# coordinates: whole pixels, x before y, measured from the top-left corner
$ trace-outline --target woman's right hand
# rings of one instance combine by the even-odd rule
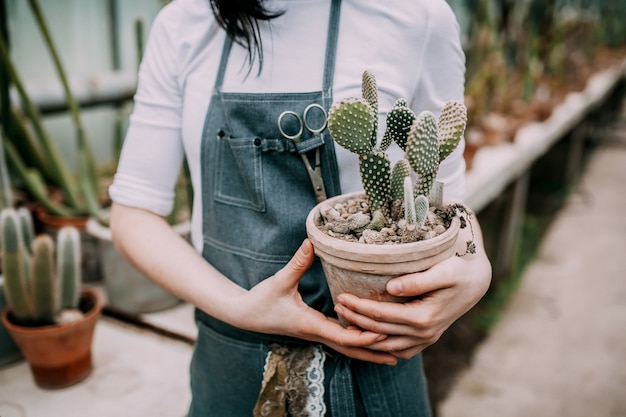
[[[209,263],[186,241],[176,234],[163,218],[144,210],[113,203],[111,221],[113,236],[118,251],[146,276],[168,291],[218,319],[243,329],[264,333],[291,336],[323,344],[349,357],[371,362],[395,364],[395,357],[385,352],[369,350],[368,346],[384,340],[387,336],[354,328],[344,329],[335,319],[327,317],[305,304],[297,290],[299,280],[312,263],[314,258],[313,248],[308,240],[304,242],[289,263],[272,277],[268,278],[248,291],[227,278]]]
[[[397,360],[392,354],[374,351],[365,347],[384,340],[387,336],[355,328],[343,328],[336,319],[325,316],[305,303],[298,291],[298,282],[314,261],[314,251],[311,243],[306,239],[289,263],[273,276],[259,283],[249,291],[241,295],[239,300],[233,300],[238,307],[232,324],[238,327],[257,332],[290,336],[323,344],[351,358],[383,364],[395,365]]]

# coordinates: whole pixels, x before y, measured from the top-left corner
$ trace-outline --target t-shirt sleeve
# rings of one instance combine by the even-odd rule
[[[415,109],[431,111],[437,118],[446,101],[455,100],[464,101],[465,69],[465,55],[461,45],[460,28],[452,9],[444,1],[438,1],[431,4],[428,21],[428,36],[425,42],[424,56],[422,60],[423,64],[416,90],[411,106]],[[456,150],[441,163],[438,174],[437,179],[445,184],[444,191],[444,200],[448,201],[452,200],[463,201],[465,192],[465,172],[466,168],[463,156],[465,143],[463,138]]]
[[[109,190],[110,197],[114,202],[124,205],[146,209],[162,216],[169,214],[173,208],[175,184],[181,169],[184,154],[181,136],[182,95],[177,73],[177,48],[175,42],[176,36],[177,17],[170,7],[165,6],[161,11],[153,23],[138,75],[138,85],[134,100],[134,105],[114,180]]]

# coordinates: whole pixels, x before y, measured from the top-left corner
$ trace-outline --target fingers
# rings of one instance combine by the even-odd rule
[[[388,293],[395,296],[401,296],[410,297],[419,296],[437,290],[450,287],[455,285],[457,278],[455,274],[458,261],[457,257],[452,257],[434,266],[428,270],[395,278],[388,282],[386,288]]]
[[[323,338],[317,341],[323,343],[336,351],[354,359],[381,364],[394,365],[397,363],[397,358],[393,355],[386,352],[373,350],[368,347],[386,340],[388,335],[378,334],[352,326],[345,328],[335,319],[326,317],[327,325],[319,332]],[[334,325],[329,327],[328,324]]]
[[[397,358],[399,357],[392,354],[363,348],[345,347],[329,343],[327,346],[340,353],[351,358],[358,360],[393,366],[397,364]]]
[[[315,312],[316,318],[311,317],[306,328],[294,336],[307,340],[323,344],[338,352],[355,359],[382,364],[395,365],[398,360],[394,355],[380,351],[375,351],[368,348],[370,346],[385,340],[388,336],[368,331],[351,326],[352,327],[345,328],[335,319],[323,316],[320,312]]]
[[[327,344],[330,342],[336,345],[350,347],[364,347],[383,340],[387,337],[386,335],[364,330],[356,327],[346,328],[340,325],[338,321],[328,317],[314,310],[315,317],[311,316],[307,322],[306,327],[301,330],[301,334],[297,336],[302,338]]]
[[[335,311],[349,322],[361,329],[366,329],[375,333],[384,334],[406,334],[412,330],[408,316],[416,313],[404,308],[406,305],[395,303],[383,303],[365,299],[361,299],[355,296],[347,294],[341,294],[338,298],[335,307]],[[401,310],[407,310],[403,313]]]

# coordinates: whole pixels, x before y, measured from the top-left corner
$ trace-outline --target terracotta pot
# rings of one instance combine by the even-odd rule
[[[425,270],[454,254],[456,241],[460,227],[460,220],[455,218],[448,230],[435,238],[411,243],[394,245],[379,245],[350,242],[331,237],[317,227],[321,222],[319,211],[321,204],[334,205],[344,200],[356,198],[363,193],[354,193],[331,198],[316,206],[309,214],[306,221],[307,234],[315,249],[315,253],[321,260],[322,264],[333,300],[341,293],[349,293],[361,297],[380,301],[405,302],[412,298],[396,297],[387,293],[386,284],[393,277]],[[340,317],[342,324],[348,324]]]
[[[27,327],[13,324],[10,314],[10,310],[7,306],[2,313],[2,322],[13,338],[28,362],[32,371],[35,382],[40,388],[53,389],[68,387],[85,379],[90,373],[92,369],[91,346],[96,323],[101,314],[104,302],[103,297],[98,291],[90,288],[84,288],[81,297],[81,304],[84,308],[85,315],[83,319],[74,323],[36,327]]]

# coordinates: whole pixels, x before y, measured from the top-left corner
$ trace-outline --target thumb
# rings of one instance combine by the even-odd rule
[[[292,284],[296,284],[299,280],[310,267],[314,260],[314,251],[311,242],[307,239],[305,239],[297,251],[287,264],[276,274],[281,276]]]

